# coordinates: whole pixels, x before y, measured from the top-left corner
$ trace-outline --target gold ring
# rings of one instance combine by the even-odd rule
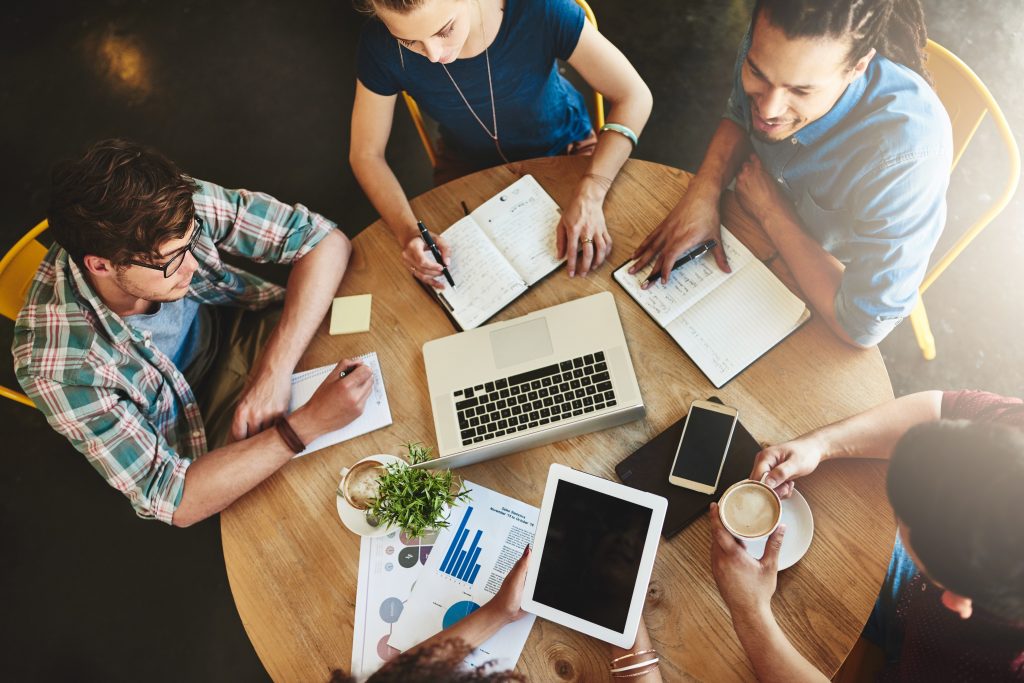
[[[594,238],[585,238],[581,240],[583,244],[592,244],[594,240],[592,239]]]

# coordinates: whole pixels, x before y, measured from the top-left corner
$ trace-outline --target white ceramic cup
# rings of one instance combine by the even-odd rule
[[[773,488],[764,483],[768,475],[767,471],[759,481],[750,479],[742,480],[729,487],[720,498],[718,510],[723,525],[734,537],[747,543],[755,543],[764,542],[778,527],[782,514],[782,501]]]

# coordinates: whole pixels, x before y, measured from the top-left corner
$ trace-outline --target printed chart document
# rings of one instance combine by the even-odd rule
[[[539,512],[537,508],[467,481],[471,499],[452,509],[449,519],[450,526],[438,534],[428,559],[390,636],[389,645],[403,652],[479,609],[496,594],[504,578],[533,539]],[[495,659],[495,670],[513,669],[516,665],[535,619],[535,615],[529,615],[503,628],[467,657],[466,662],[475,666]]]
[[[361,539],[358,577],[354,621],[351,675],[362,681],[400,652],[388,643],[395,623],[401,615],[412,588],[420,574],[436,539],[437,531],[412,539],[402,532],[394,531],[385,536]]]
[[[354,438],[392,424],[392,418],[377,354],[372,352],[356,358],[367,365],[373,374],[373,385],[370,396],[367,400],[362,414],[352,422],[338,430],[322,435],[307,445],[306,449],[294,457],[299,457],[341,442]],[[292,389],[288,412],[291,413],[306,403],[336,365],[333,364],[293,374],[292,379]]]
[[[647,291],[640,288],[651,270],[650,265],[632,276],[628,271],[635,261],[630,261],[614,272],[614,278],[673,339],[718,389],[797,329],[810,317],[810,311],[804,302],[796,296],[728,230],[721,226],[722,243],[733,273],[726,273],[720,270],[711,255],[689,262],[673,272],[667,284],[654,283]]]
[[[449,316],[461,331],[478,327],[537,282],[557,268],[565,260],[557,258],[556,229],[561,217],[561,209],[531,175],[526,175],[448,228],[442,235],[449,247],[452,264],[449,270],[457,287],[452,287],[441,277],[437,280],[444,283],[444,289],[434,293]]]

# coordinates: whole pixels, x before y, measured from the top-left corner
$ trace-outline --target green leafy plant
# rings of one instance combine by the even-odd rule
[[[368,516],[374,517],[379,524],[399,527],[411,537],[418,537],[428,530],[449,527],[444,508],[469,499],[469,492],[460,479],[456,485],[451,470],[414,469],[402,463],[388,463],[383,468],[383,472],[378,479],[378,492],[368,511]],[[431,448],[418,442],[403,444],[408,453],[409,465],[414,465],[430,459]]]

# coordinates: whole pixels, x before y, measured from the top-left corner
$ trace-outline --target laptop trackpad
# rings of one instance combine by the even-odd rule
[[[546,318],[540,317],[533,320],[500,329],[490,333],[492,350],[496,367],[502,368],[550,355],[553,349],[547,323]]]

